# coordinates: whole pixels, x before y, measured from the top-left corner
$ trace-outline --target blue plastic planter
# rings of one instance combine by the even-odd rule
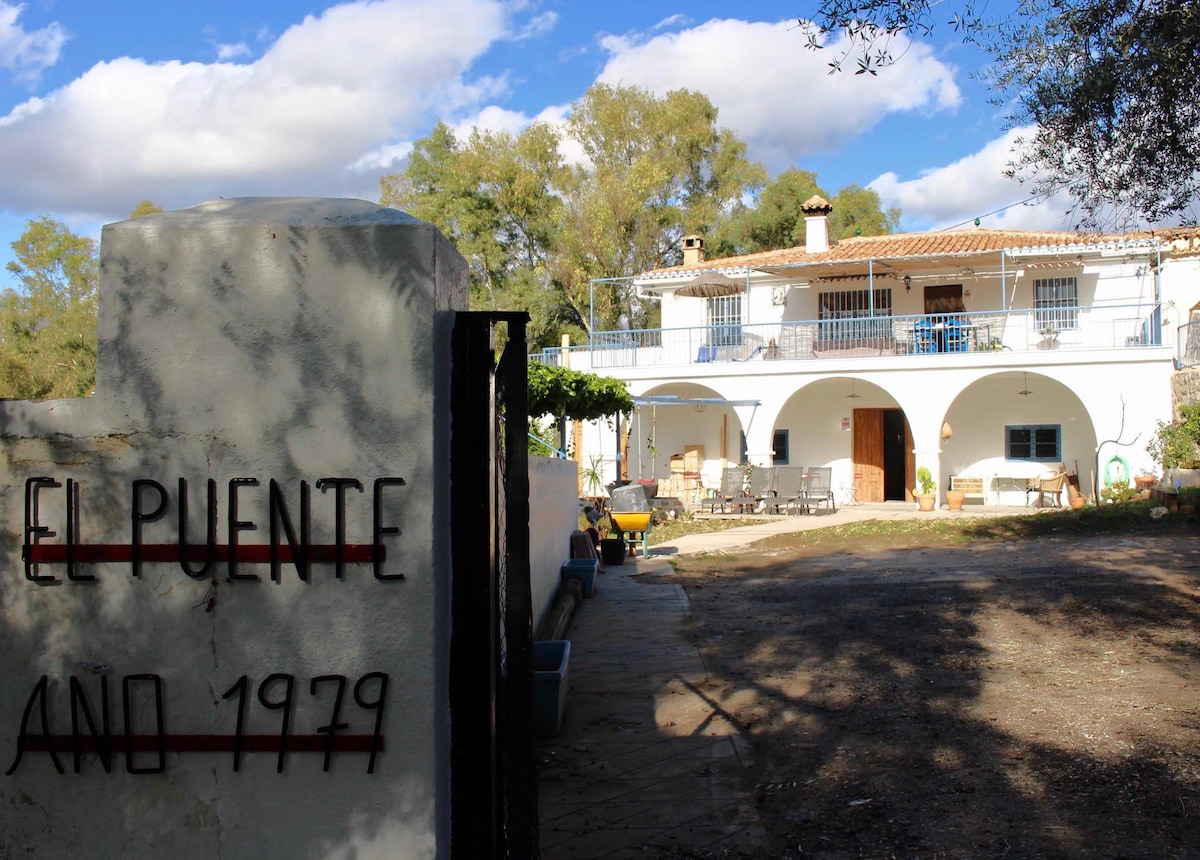
[[[572,559],[563,563],[560,568],[560,582],[565,583],[571,577],[579,578],[583,585],[583,596],[589,598],[594,595],[599,564],[598,559],[593,558],[589,559]]]
[[[534,643],[533,655],[535,674],[535,723],[538,734],[542,736],[556,736],[560,733],[565,713],[569,674],[570,640],[547,640]]]

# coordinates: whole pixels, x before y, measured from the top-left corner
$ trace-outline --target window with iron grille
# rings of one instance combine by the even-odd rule
[[[1077,281],[1075,277],[1034,279],[1034,304],[1038,329],[1059,331],[1078,328],[1079,301]]]
[[[742,341],[742,295],[736,295],[707,298],[706,319],[709,330],[709,343],[714,346],[729,345],[740,345]]]
[[[1049,462],[1061,460],[1061,425],[1028,425],[1024,426],[1013,425],[1005,427],[1005,459],[1016,460],[1043,461]]]
[[[892,292],[890,288],[872,290],[867,289],[824,292],[818,294],[820,338],[824,340],[837,340],[841,341],[870,338],[887,337],[891,336]],[[874,308],[871,300],[873,294]]]

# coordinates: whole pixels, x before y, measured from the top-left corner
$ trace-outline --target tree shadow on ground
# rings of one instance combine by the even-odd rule
[[[812,559],[713,569],[712,561],[685,561],[679,572],[695,611],[694,632],[734,719],[754,745],[760,809],[775,831],[779,857],[1195,857],[1195,817],[1200,810],[1200,696],[1188,686],[1200,661],[1196,620],[1200,583],[1189,542],[1182,550],[1138,547],[1122,569],[1110,552],[1081,555],[1068,564],[1023,564],[1011,556],[981,562],[980,550],[927,550],[878,569],[873,576],[811,576]],[[950,572],[930,581],[930,571]]]

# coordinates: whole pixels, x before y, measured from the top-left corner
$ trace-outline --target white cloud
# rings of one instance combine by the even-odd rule
[[[27,32],[16,22],[25,6],[0,2],[0,67],[14,72],[21,78],[35,77],[43,70],[53,65],[58,61],[61,50],[67,39],[66,31],[56,22],[34,32]]]
[[[540,37],[554,30],[559,20],[558,12],[548,11],[534,17],[523,27],[513,35],[514,40],[521,41]]]
[[[413,143],[406,141],[398,143],[384,145],[360,157],[349,168],[352,172],[360,174],[376,174],[401,170],[405,160],[413,149]]]
[[[913,229],[942,229],[980,217],[982,226],[992,228],[1060,230],[1071,230],[1073,222],[1068,213],[1071,203],[1068,195],[1060,194],[1032,205],[1021,205],[1031,196],[1028,188],[1002,174],[1011,157],[1015,140],[1022,135],[1029,136],[1031,128],[1016,129],[987,143],[980,151],[945,166],[925,171],[917,179],[901,180],[895,173],[887,172],[868,184],[879,194],[884,207],[900,206],[905,224]]]
[[[487,107],[472,117],[461,120],[453,125],[453,130],[458,140],[466,140],[474,129],[496,132],[507,132],[513,134],[517,134],[532,122],[524,113],[509,110],[492,105]]]
[[[653,31],[658,31],[670,29],[676,27],[685,26],[690,23],[690,19],[685,14],[677,13],[661,20],[654,25],[651,29]]]
[[[250,55],[250,48],[243,42],[228,44],[230,43],[216,44],[217,59],[224,62],[233,60]]]
[[[467,77],[471,64],[497,40],[508,36],[509,15],[499,0],[362,0],[338,5],[289,28],[253,64],[160,62],[123,58],[97,64],[62,89],[19,106],[0,121],[0,163],[22,166],[0,175],[0,198],[16,211],[79,211],[121,216],[142,196],[165,206],[189,205],[212,197],[258,194],[336,195],[371,185],[360,171],[373,154],[379,164],[392,163],[407,140],[425,131],[433,117],[470,109],[504,90],[505,80]]]
[[[789,24],[755,23],[733,20],[712,20],[689,30],[646,38],[640,34],[603,37],[601,44],[611,55],[599,78],[603,82],[640,86],[658,93],[685,87],[705,93],[720,110],[719,123],[736,131],[747,144],[751,156],[776,171],[796,163],[812,153],[836,151],[893,112],[954,110],[962,99],[951,68],[934,57],[930,47],[916,42],[889,72],[889,78],[847,73],[827,75],[829,59],[841,50],[839,42],[820,52],[805,49],[803,37]]]

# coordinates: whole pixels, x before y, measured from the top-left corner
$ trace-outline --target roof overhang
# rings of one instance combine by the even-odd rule
[[[980,248],[919,254],[864,256],[851,259],[811,260],[765,264],[746,263],[721,267],[718,260],[712,261],[716,266],[710,271],[748,280],[757,275],[800,279],[811,282],[819,279],[842,280],[881,278],[893,272],[897,278],[916,270],[989,266],[1000,268],[1003,260],[1018,262],[1029,260],[1067,264],[1091,260],[1121,258],[1132,259],[1151,257],[1160,252],[1163,244],[1158,237],[1091,242],[1074,242],[1051,245]],[[640,289],[657,293],[675,290],[698,274],[696,269],[686,271],[648,272],[634,278]]]
[[[646,406],[690,406],[758,406],[762,404],[760,400],[745,399],[731,400],[719,397],[708,398],[694,397],[682,397],[675,395],[648,395],[632,398],[635,407]]]

